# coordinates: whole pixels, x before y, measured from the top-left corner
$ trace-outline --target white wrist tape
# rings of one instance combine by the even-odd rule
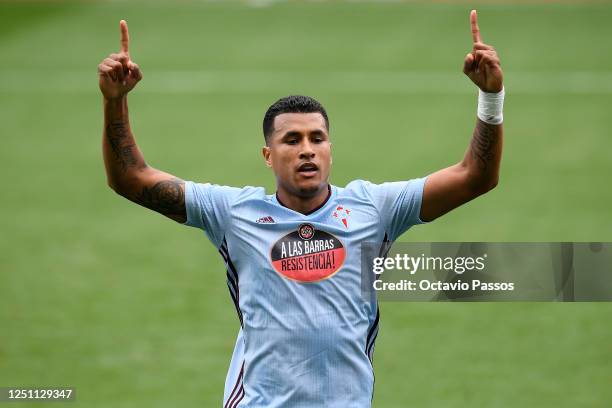
[[[499,93],[487,93],[479,89],[478,106],[477,115],[480,120],[488,124],[497,125],[503,123],[503,106],[505,93],[505,89],[503,88]]]

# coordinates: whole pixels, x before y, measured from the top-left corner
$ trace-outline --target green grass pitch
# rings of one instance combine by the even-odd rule
[[[130,27],[132,57],[143,68],[144,80],[129,97],[132,126],[148,163],[183,178],[232,185],[263,185],[272,192],[275,181],[261,159],[261,121],[264,111],[277,97],[300,92],[319,98],[329,111],[334,155],[332,182],[341,186],[358,177],[378,182],[419,177],[461,160],[475,122],[476,92],[460,69],[471,44],[468,20],[469,6],[463,3],[361,2],[141,2],[0,2],[0,161],[4,183],[0,221],[0,386],[64,385],[77,387],[77,402],[70,407],[219,407],[224,380],[239,324],[227,291],[221,258],[199,231],[181,226],[121,199],[106,186],[101,154],[102,110],[96,75],[96,64],[119,46],[118,20],[125,17]],[[512,4],[495,1],[477,6],[483,39],[498,49],[506,75],[506,137],[501,182],[496,190],[432,223],[409,230],[401,241],[612,241],[610,119],[612,108],[612,5],[604,2],[588,4]],[[375,407],[605,407],[612,398],[611,304],[525,303],[501,304],[382,303],[382,326],[375,354],[376,382]]]

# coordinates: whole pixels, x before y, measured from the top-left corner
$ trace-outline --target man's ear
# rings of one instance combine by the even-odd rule
[[[266,166],[271,168],[272,166],[271,155],[271,151],[270,147],[266,146],[265,145],[262,149],[262,154],[266,163]]]

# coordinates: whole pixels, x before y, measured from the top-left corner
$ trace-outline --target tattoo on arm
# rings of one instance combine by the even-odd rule
[[[118,121],[109,123],[106,128],[106,136],[117,161],[124,173],[130,167],[138,166],[138,160],[133,150],[136,146],[131,139],[126,123],[122,121]]]
[[[499,137],[499,126],[487,124],[478,119],[470,145],[471,156],[476,160],[480,169],[485,170],[489,167],[489,164],[495,159],[495,150]]]
[[[137,202],[146,207],[167,216],[171,215],[180,216],[185,216],[186,212],[185,205],[185,185],[184,181],[177,178],[160,181],[151,187],[144,187],[141,193],[137,198]]]

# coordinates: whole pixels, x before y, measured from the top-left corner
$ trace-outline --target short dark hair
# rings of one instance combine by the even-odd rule
[[[329,120],[325,109],[318,101],[311,97],[299,95],[289,95],[278,100],[268,108],[264,116],[263,123],[263,129],[264,137],[267,142],[274,129],[274,120],[276,116],[285,113],[320,113],[324,118],[327,130],[329,131]]]

